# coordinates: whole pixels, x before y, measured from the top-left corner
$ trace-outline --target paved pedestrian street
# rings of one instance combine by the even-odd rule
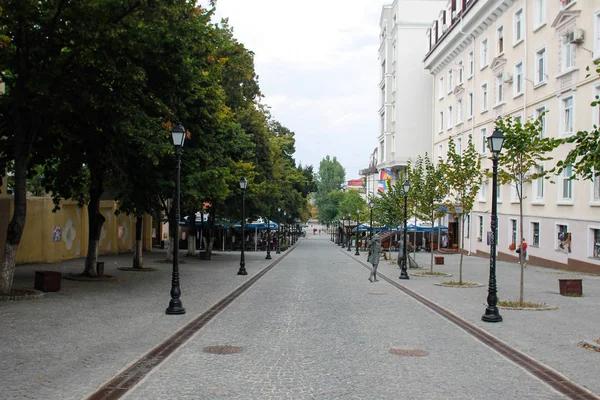
[[[485,309],[487,287],[464,289],[434,286],[445,279],[413,276],[407,281],[400,281],[398,265],[381,259],[379,282],[370,283],[365,253],[356,256],[331,242],[329,235],[308,235],[292,249],[265,261],[263,252],[247,252],[248,277],[236,276],[240,253],[217,253],[212,261],[187,260],[181,267],[184,316],[163,315],[168,299],[170,265],[154,262],[157,272],[131,273],[112,271],[120,281],[87,283],[64,281],[62,290],[38,300],[0,303],[1,330],[0,357],[1,399],[70,399],[101,398],[98,391],[141,359],[146,364],[135,372],[140,379],[131,388],[113,392],[105,398],[150,399],[594,399],[599,392],[600,353],[580,348],[574,339],[599,337],[595,306],[598,302],[600,278],[585,274],[583,298],[569,298],[557,295],[556,271],[531,266],[527,270],[530,283],[525,292],[560,307],[554,311],[522,311],[500,310],[505,320],[498,324],[487,324],[479,320]],[[465,280],[486,283],[489,262],[483,258],[465,257]],[[518,281],[503,289],[518,273],[518,266],[499,262],[499,294],[518,292]],[[187,340],[170,340],[176,348],[164,359],[143,357],[181,329],[192,332]],[[194,329],[195,319],[244,284],[244,292]],[[527,361],[529,370],[515,362],[511,352],[501,353],[479,337],[489,335]],[[456,274],[458,255],[446,255],[446,264],[435,269]],[[542,379],[530,371],[547,367],[557,375],[551,379]],[[19,269],[18,281],[24,283],[32,266]],[[557,390],[551,381],[577,388],[572,392]],[[429,253],[417,254],[419,264],[429,263]],[[129,259],[118,256],[111,265],[127,263]],[[64,263],[63,271],[75,268],[76,261]],[[147,256],[147,265],[158,259]]]

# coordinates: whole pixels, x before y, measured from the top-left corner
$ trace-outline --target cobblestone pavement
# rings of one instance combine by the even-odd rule
[[[328,235],[306,235],[297,248],[153,371],[125,397],[129,399],[523,399],[559,399],[565,397],[384,281],[368,283],[368,271],[354,259],[366,260],[366,253],[358,257],[330,243]],[[171,265],[154,262],[164,257],[164,253],[151,253],[145,256],[146,265],[157,268],[156,272],[123,272],[115,268],[131,264],[131,255],[104,257],[106,273],[117,276],[118,282],[79,282],[63,280],[61,291],[36,300],[0,303],[0,399],[81,399],[98,389],[101,385],[220,300],[269,264],[263,253],[246,252],[247,276],[237,276],[239,253],[216,253],[212,261],[185,258],[186,264],[180,265],[185,316],[166,316],[164,312],[169,300]],[[436,286],[432,283],[457,278],[458,255],[445,255],[446,265],[434,269],[455,274],[452,278],[427,278],[414,276],[401,283],[599,394],[600,354],[580,348],[577,341],[599,337],[595,306],[600,296],[599,277],[529,266],[526,271],[525,299],[559,306],[557,311],[532,312],[501,310],[505,322],[494,324],[480,322],[485,306],[487,288],[461,289]],[[83,259],[56,264],[18,266],[14,287],[33,287],[33,270],[81,272]],[[518,265],[498,262],[499,296],[509,300],[518,297]],[[465,256],[464,280],[487,283],[489,260]],[[576,276],[584,277],[584,298],[571,298],[558,295],[558,278]],[[203,352],[204,347],[216,345],[243,346],[242,353],[219,355]],[[423,357],[407,357],[390,354],[390,348],[415,349],[429,353]],[[394,280],[400,274],[396,265],[382,260],[379,271]],[[428,266],[429,254],[417,254],[417,261]],[[273,253],[273,262],[282,256]]]
[[[368,272],[347,254],[339,251],[324,237],[308,237],[285,259],[136,386],[125,398],[130,399],[489,399],[559,399],[564,397],[422,305],[383,281],[373,284],[367,281]],[[236,354],[218,355],[203,352],[204,348],[218,345],[242,346],[244,351]],[[392,348],[422,350],[428,354],[423,357],[406,357],[390,354]]]

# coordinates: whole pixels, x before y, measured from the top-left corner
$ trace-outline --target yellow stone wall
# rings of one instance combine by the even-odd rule
[[[24,230],[17,254],[17,264],[30,263],[60,262],[61,260],[85,257],[88,249],[88,228],[87,207],[79,207],[75,201],[61,201],[61,209],[53,213],[53,206],[52,199],[48,197],[29,197],[27,203],[27,216]],[[102,201],[100,207],[102,213],[106,219],[101,232],[99,248],[99,255],[116,254],[133,251],[135,243],[135,217],[122,214],[118,216],[114,215],[118,205],[112,201]],[[6,229],[13,210],[13,201],[12,197],[0,198],[0,243],[3,253]],[[145,250],[150,250],[152,245],[151,233],[152,225],[152,218],[147,214],[144,219],[143,240]]]

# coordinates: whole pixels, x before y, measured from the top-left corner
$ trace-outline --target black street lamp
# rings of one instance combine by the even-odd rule
[[[242,228],[242,234],[241,253],[240,266],[239,270],[237,274],[240,275],[246,275],[248,274],[245,268],[245,252],[244,254],[245,246],[245,193],[247,186],[247,179],[244,177],[242,177],[239,182],[240,187],[242,191],[242,220],[241,224]]]
[[[370,230],[369,239],[371,239],[372,241],[373,233],[373,214],[374,202],[372,199],[369,201],[370,213]]]
[[[277,249],[276,254],[281,254],[280,248],[281,244],[280,230],[281,222],[281,208],[279,207],[277,208],[278,212],[278,218],[277,237]]]
[[[172,284],[170,293],[171,297],[168,307],[165,314],[174,315],[186,314],[186,311],[183,307],[180,299],[181,293],[179,278],[178,262],[179,254],[179,230],[180,208],[180,181],[181,159],[181,154],[186,132],[184,127],[180,124],[176,124],[171,131],[173,143],[175,147],[176,159],[176,180],[174,212],[173,225],[174,240],[173,255],[172,278]]]
[[[340,230],[340,241],[339,245],[341,245],[343,250],[344,248],[345,250],[345,220],[346,216],[344,214],[342,217],[342,226]]]
[[[267,252],[265,260],[266,259],[272,259],[270,252],[270,221],[267,217]]]
[[[410,184],[408,180],[403,183],[404,201],[404,214],[403,247],[403,259],[401,269],[401,274],[399,279],[406,279],[406,280],[410,279],[407,273],[407,202],[408,192],[410,188]]]
[[[360,209],[357,209],[356,212],[357,212],[357,216],[356,241],[356,250],[355,255],[358,256],[360,255],[359,248],[359,215]]]
[[[492,188],[491,233],[490,254],[490,272],[487,302],[488,305],[481,319],[486,322],[501,322],[502,318],[497,307],[496,261],[496,248],[497,226],[497,176],[498,156],[502,149],[505,138],[502,131],[496,128],[491,135],[487,139],[489,147],[492,153],[493,170],[492,173],[493,177]]]
[[[348,216],[348,227],[347,244],[347,251],[351,251],[351,214],[349,211]]]

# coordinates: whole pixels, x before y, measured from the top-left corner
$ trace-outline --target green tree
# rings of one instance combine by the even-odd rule
[[[564,160],[558,160],[556,172],[561,173],[567,166],[571,166],[573,171],[573,179],[581,178],[585,180],[592,180],[600,175],[600,131],[598,125],[593,125],[593,129],[588,131],[579,131],[574,135],[563,139],[561,143],[567,143],[573,146]],[[590,103],[591,107],[596,108],[600,108],[600,95],[596,95],[594,100]],[[596,74],[600,75],[600,60],[596,60],[594,63]],[[590,72],[590,66],[586,69]],[[597,109],[593,112],[598,114]],[[589,73],[586,78],[590,76]]]
[[[498,185],[508,184],[515,188],[519,204],[519,244],[523,239],[523,201],[524,197],[523,185],[537,179],[542,179],[549,175],[549,171],[542,170],[542,166],[544,162],[552,158],[546,155],[559,145],[560,141],[552,138],[542,137],[542,130],[544,118],[544,113],[536,119],[527,121],[523,124],[519,118],[507,117],[496,121],[496,128],[503,132],[505,137],[503,150],[498,156]],[[519,304],[523,304],[524,292],[524,261],[521,257],[520,291]]]
[[[468,145],[464,151],[457,151],[454,141],[451,137],[448,144],[449,148],[447,155],[447,160],[439,163],[448,186],[451,199],[447,204],[449,211],[460,219],[459,239],[460,243],[459,282],[462,284],[462,273],[464,246],[464,229],[466,216],[469,215],[473,207],[474,201],[481,184],[482,177],[480,157],[474,146],[471,135],[469,135]]]
[[[430,271],[433,272],[433,238],[434,226],[436,219],[441,218],[445,213],[441,205],[448,192],[443,170],[441,167],[434,165],[426,153],[424,157],[419,156],[417,159],[417,165],[422,164],[422,184],[420,193],[414,192],[413,197],[418,197],[418,204],[416,214],[418,218],[431,224],[430,250],[431,248]],[[441,227],[438,227],[438,234],[441,234]]]
[[[335,207],[330,202],[329,193],[340,190],[345,180],[345,171],[341,164],[337,161],[336,156],[332,158],[328,155],[320,162],[316,185],[317,189],[315,195],[315,204],[319,212],[319,219],[321,223],[326,223],[335,219],[337,213],[332,214],[331,212]]]
[[[417,211],[419,204],[419,193],[421,193],[424,184],[423,179],[423,159],[419,157],[413,165],[412,161],[410,159],[407,165],[407,175],[410,185],[408,200],[409,215],[413,216],[417,216]],[[413,235],[413,258],[416,258],[417,240],[417,232],[415,228]]]

